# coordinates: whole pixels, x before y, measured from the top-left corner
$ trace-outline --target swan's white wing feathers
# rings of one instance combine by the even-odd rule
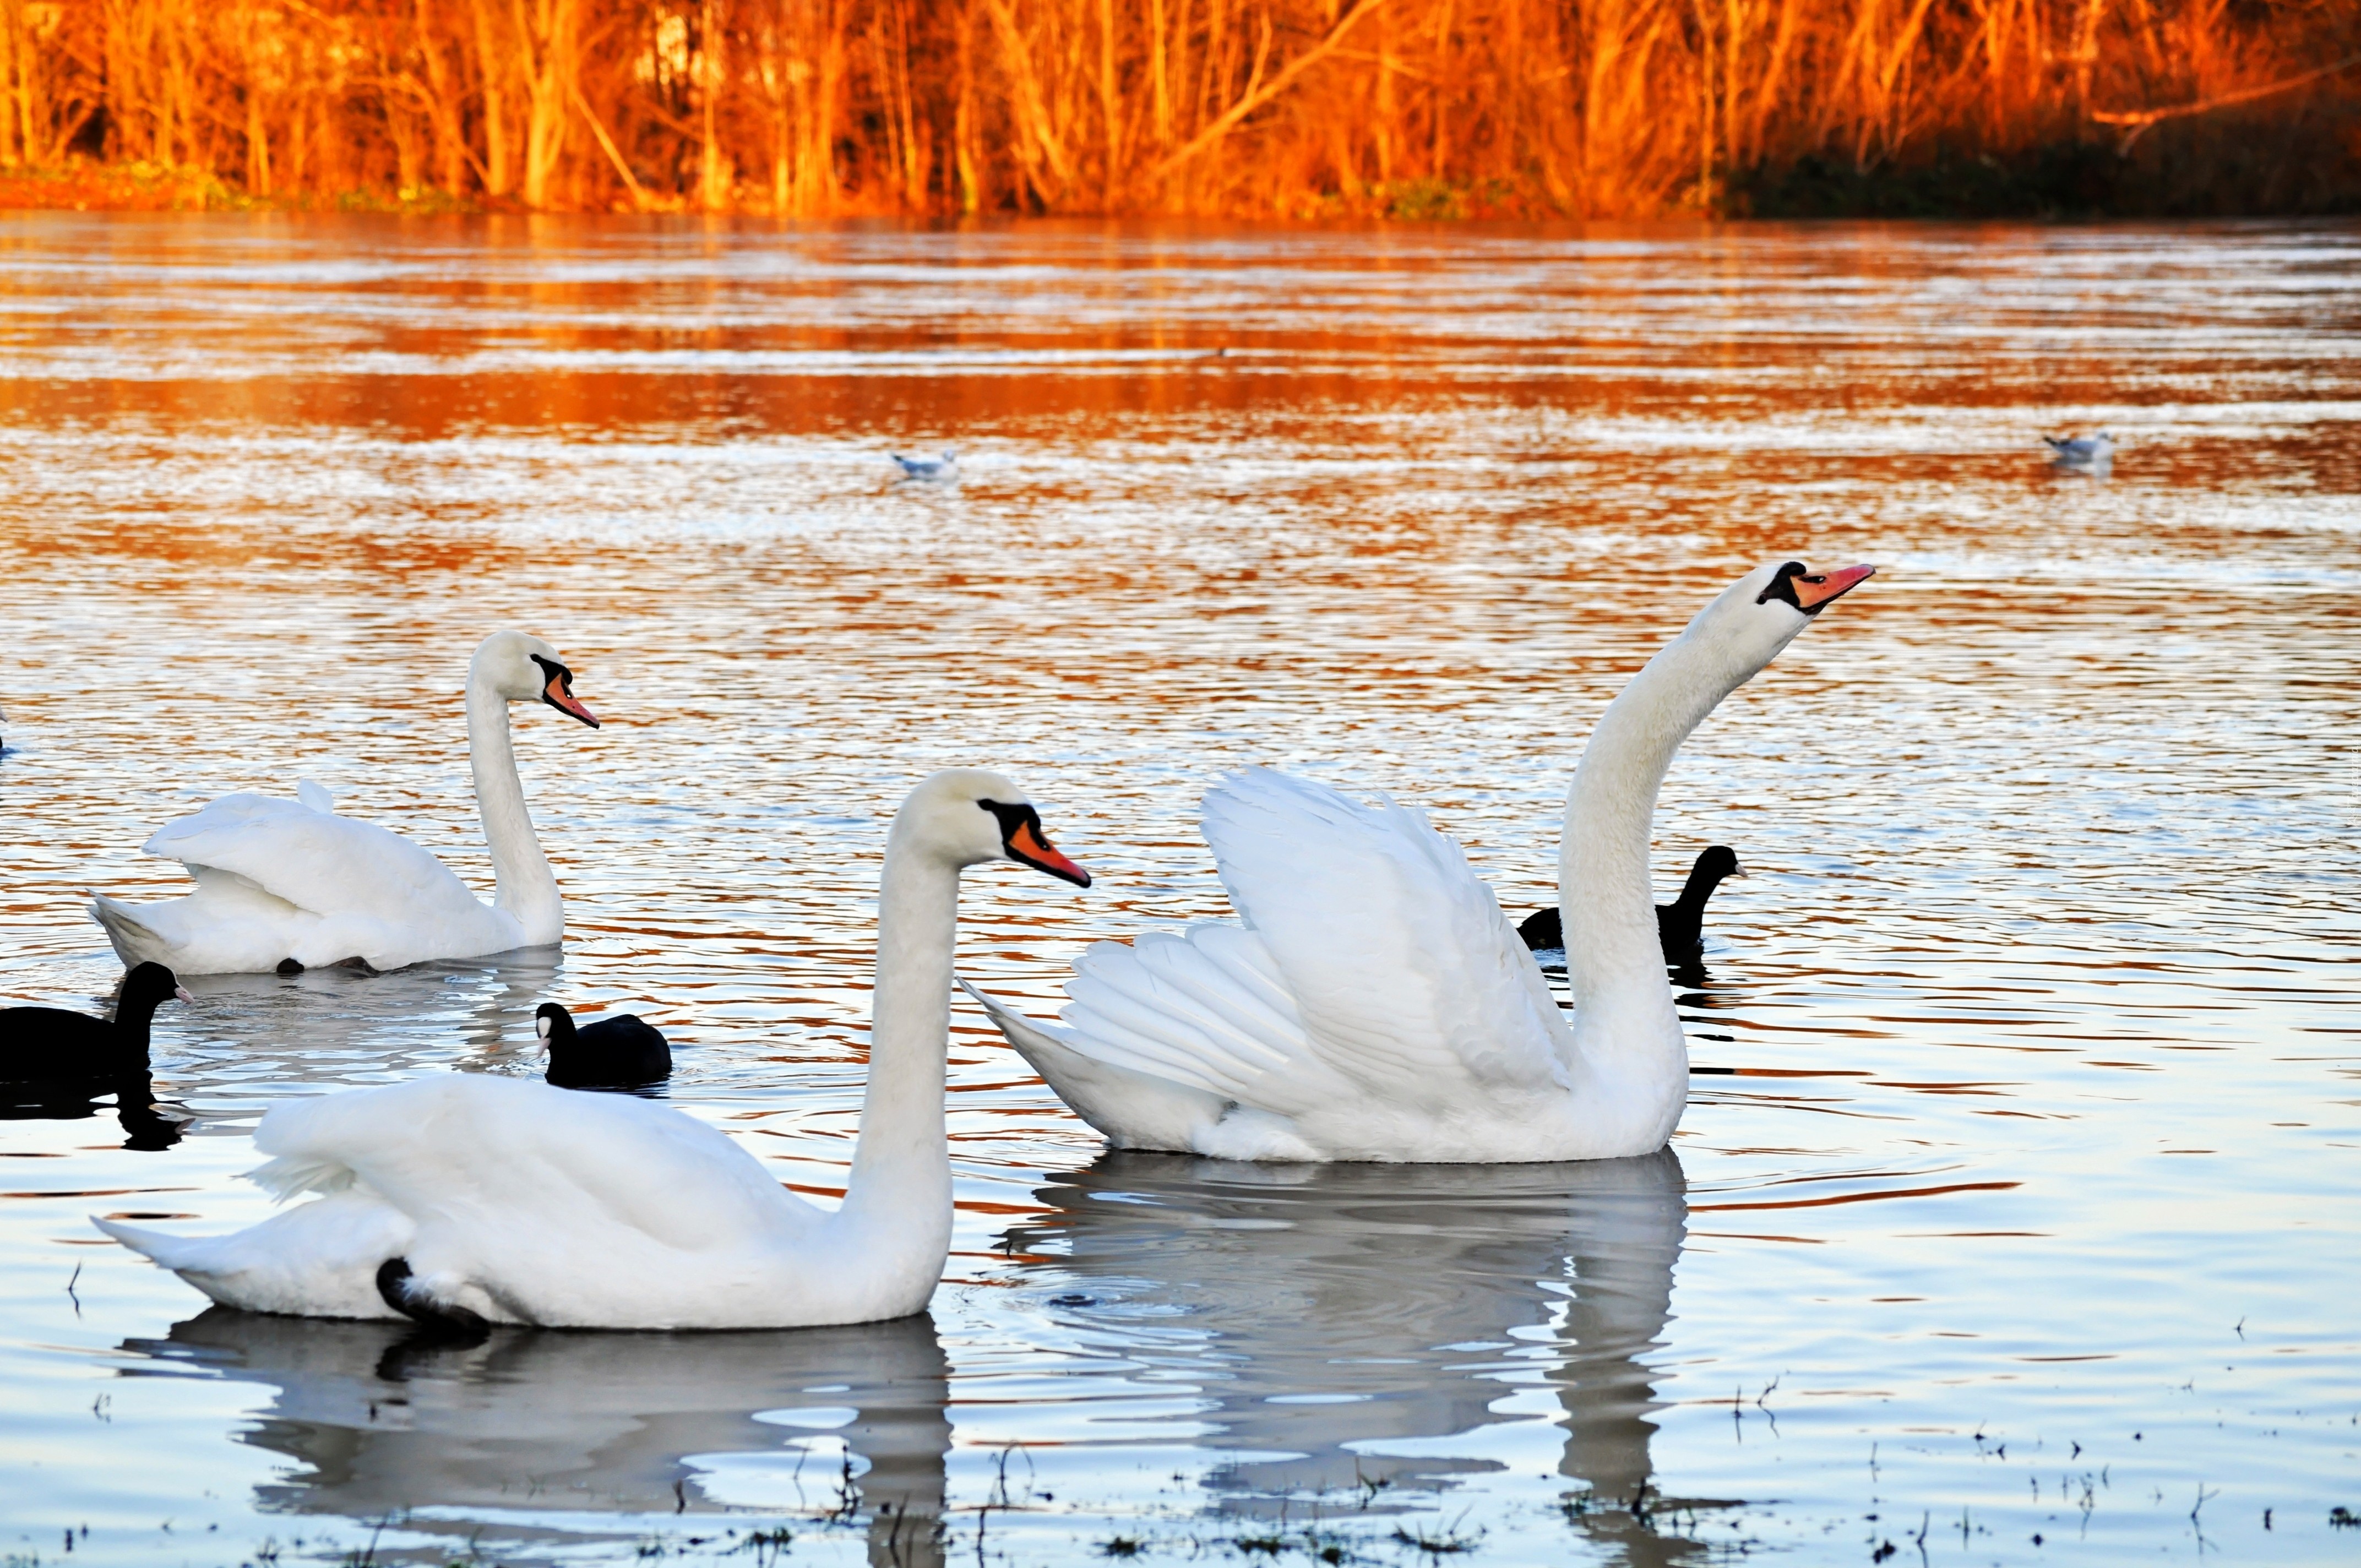
[[[194,814],[166,823],[141,847],[146,853],[231,872],[298,909],[326,916],[357,908],[380,917],[410,920],[479,916],[484,907],[461,881],[431,852],[383,827],[291,801],[247,793],[220,797]]]
[[[1227,1104],[1225,1098],[1159,1074],[1144,1073],[1084,1053],[1073,1030],[1028,1019],[1020,1011],[959,979],[958,985],[983,1006],[1011,1044],[1075,1112],[1120,1147],[1174,1149],[1191,1147],[1194,1130],[1219,1121]]]
[[[726,1249],[815,1228],[824,1216],[789,1194],[735,1141],[678,1111],[631,1097],[576,1091],[489,1075],[454,1073],[277,1106],[255,1135],[257,1148],[274,1158],[255,1175],[279,1190],[335,1190],[343,1169],[428,1231],[484,1222],[509,1239],[600,1236],[624,1226],[668,1247],[693,1251]]]
[[[1573,1037],[1535,963],[1455,842],[1433,829],[1422,814],[1388,802],[1367,807],[1320,784],[1256,767],[1214,787],[1204,802],[1204,830],[1233,902],[1259,938],[1292,998],[1312,1055],[1369,1092],[1408,1103],[1430,1104],[1456,1091],[1489,1096],[1499,1091],[1567,1087]]]
[[[1342,1088],[1316,1057],[1268,952],[1253,931],[1207,922],[1189,927],[1185,935],[1149,933],[1132,944],[1098,942],[1078,959],[1064,1016],[1072,1047],[1093,1059],[1210,1092],[1229,1101],[1288,1113],[1311,1106],[1323,1091]]]

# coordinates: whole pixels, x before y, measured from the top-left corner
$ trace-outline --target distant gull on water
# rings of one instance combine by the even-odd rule
[[[2110,433],[2103,431],[2093,434],[2070,437],[2043,436],[2053,454],[2053,466],[2061,469],[2103,473],[2109,469],[2116,443]]]
[[[897,453],[891,455],[906,479],[938,481],[958,478],[956,449],[947,448],[935,456],[906,456]]]

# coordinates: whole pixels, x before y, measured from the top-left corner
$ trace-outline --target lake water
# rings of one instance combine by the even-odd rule
[[[2361,892],[2361,229],[2316,226],[1315,232],[1073,225],[981,229],[62,214],[0,218],[0,996],[93,1006],[117,974],[82,895],[171,896],[182,873],[136,850],[151,828],[218,793],[318,781],[488,885],[458,704],[466,656],[489,627],[522,624],[562,647],[603,730],[517,709],[525,785],[569,903],[563,959],[199,980],[158,1018],[158,1090],[200,1118],[169,1147],[97,1115],[0,1124],[0,1552],[11,1563],[574,1562],[1690,1563],[1766,1552],[1797,1563],[2351,1563],[2361,1497],[2361,1062],[2352,985]],[[673,1103],[729,1131],[804,1190],[840,1190],[857,1118],[881,825],[913,778],[950,762],[1006,769],[1099,882],[1087,894],[1005,869],[968,879],[962,970],[1045,1013],[1082,944],[1228,913],[1193,819],[1204,786],[1255,761],[1426,806],[1518,913],[1553,901],[1558,804],[1589,725],[1626,676],[1730,577],[1785,556],[1881,569],[1701,729],[1672,771],[1656,826],[1663,896],[1701,845],[1730,843],[1752,871],[1713,904],[1705,980],[1682,991],[1702,1073],[1667,1154],[1595,1167],[1260,1168],[1103,1151],[963,1001],[950,1055],[959,1231],[929,1316],[863,1329],[702,1336],[500,1333],[474,1349],[416,1344],[396,1327],[229,1314],[92,1231],[91,1212],[219,1232],[263,1216],[249,1134],[273,1102],[433,1072],[534,1073],[533,1005],[642,1011],[674,1036]],[[2106,480],[2052,474],[2039,435],[2106,426],[2124,443]],[[886,454],[951,444],[962,483],[902,485]]]

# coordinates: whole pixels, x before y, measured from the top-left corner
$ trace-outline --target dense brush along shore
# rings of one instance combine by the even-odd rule
[[[1113,7],[1096,0],[541,1],[531,8],[366,0],[199,6],[178,0],[128,0],[106,6],[0,5],[0,205],[19,207],[745,212],[776,216],[1168,214],[1292,219],[1631,218],[1672,215],[2111,216],[2343,213],[2361,210],[2361,12],[2271,0],[2229,8],[2209,0],[1160,0]]]

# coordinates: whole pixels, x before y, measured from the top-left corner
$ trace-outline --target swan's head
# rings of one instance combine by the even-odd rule
[[[1758,566],[1728,588],[1694,619],[1682,640],[1710,642],[1726,657],[1741,680],[1765,665],[1829,605],[1874,573],[1868,564],[1823,572],[1792,560]]]
[[[894,837],[926,848],[960,868],[996,861],[1013,861],[1085,888],[1091,884],[1091,873],[1055,849],[1043,831],[1036,808],[1016,784],[1002,774],[985,770],[954,769],[935,773],[914,788],[895,817]]]
[[[509,701],[540,700],[593,728],[600,727],[598,718],[572,695],[572,674],[556,649],[541,639],[521,631],[504,630],[493,633],[480,644],[471,662],[470,685],[484,685]]]

